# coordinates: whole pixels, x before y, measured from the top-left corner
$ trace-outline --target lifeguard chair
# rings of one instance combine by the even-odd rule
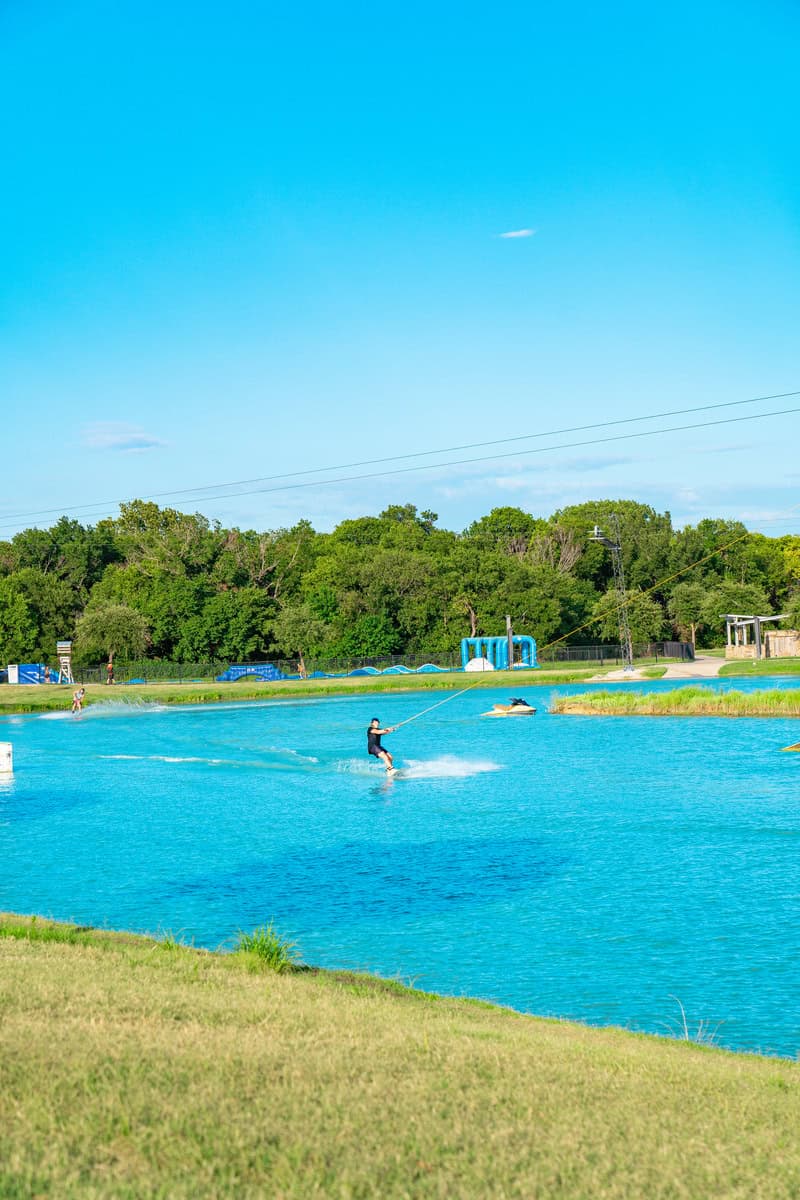
[[[59,665],[58,683],[74,684],[74,680],[71,667],[72,645],[72,641],[68,640],[57,641],[56,649]]]

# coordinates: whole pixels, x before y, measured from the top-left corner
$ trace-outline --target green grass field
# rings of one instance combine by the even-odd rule
[[[100,702],[153,702],[166,704],[203,703],[271,698],[285,698],[441,690],[458,690],[470,686],[504,688],[515,691],[536,686],[548,686],[585,681],[615,669],[615,664],[580,666],[556,663],[543,663],[538,669],[490,672],[483,675],[459,672],[431,675],[370,676],[307,680],[289,680],[270,683],[247,680],[231,683],[219,683],[214,680],[136,684],[120,684],[109,687],[104,684],[86,684],[85,706]],[[0,713],[31,713],[69,709],[74,688],[56,685],[1,685],[0,690]],[[644,667],[646,677],[656,678],[664,673],[665,667],[648,658],[637,660],[635,665]]]
[[[550,713],[572,715],[675,716],[776,717],[800,717],[800,690],[768,690],[746,693],[733,690],[722,692],[706,687],[690,685],[665,692],[634,693],[623,690],[600,690],[557,699],[550,707]]]
[[[536,686],[584,681],[597,673],[595,668],[567,668],[548,665],[540,669],[492,672],[481,675],[451,673],[439,675],[375,676],[335,679],[280,681],[272,683],[247,681],[231,683],[201,682],[152,683],[140,685],[117,685],[87,684],[84,705],[102,702],[153,702],[171,704],[302,697],[440,690],[459,690],[468,686],[508,688],[513,691]],[[73,688],[55,685],[2,685],[0,689],[0,712],[21,713],[70,709]]]
[[[778,658],[757,661],[753,660],[732,660],[724,665],[720,670],[720,676],[737,676],[741,677],[760,676],[800,675],[800,658]]]
[[[270,972],[256,953],[209,954],[179,944],[0,915],[0,1196],[7,1200],[35,1197],[232,1198],[379,1197],[706,1200],[710,1197],[771,1200],[800,1196],[800,1067],[792,1061],[733,1054],[696,1044],[527,1017],[489,1005],[435,997],[367,976],[291,970]]]

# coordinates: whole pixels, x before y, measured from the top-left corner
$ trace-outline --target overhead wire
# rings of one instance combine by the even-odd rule
[[[217,500],[252,495],[261,495],[340,483],[345,483],[488,462],[496,462],[566,449],[581,448],[657,436],[662,434],[728,425],[799,413],[800,406],[786,409],[747,415],[632,432],[507,452],[385,470],[284,484],[273,487],[262,487],[214,495],[213,499]],[[89,508],[97,508],[123,502],[109,501],[70,506],[65,508],[7,515],[0,529],[16,528],[19,520],[56,513],[77,512]],[[603,427],[642,420],[658,418],[652,416],[641,418],[628,418],[600,424],[573,428],[577,430]],[[702,406],[692,411],[756,402],[756,400],[728,402],[713,406]],[[139,499],[150,499],[167,495],[184,495],[186,491],[153,494]],[[267,480],[286,478],[311,472],[295,472],[285,476],[263,477]],[[557,435],[555,431],[549,434],[526,435],[518,440]],[[398,461],[418,455],[407,455],[374,462]],[[478,445],[501,444],[515,439],[503,439],[496,443],[474,443]],[[781,394],[787,396],[800,395],[800,391]],[[433,451],[419,454],[441,453]]]
[[[465,450],[543,438],[658,419],[757,403],[800,395],[800,390],[771,394],[739,400],[665,411],[626,418],[620,418],[583,425],[464,444],[431,450],[388,456],[380,458],[295,471],[275,475],[254,477],[248,479],[155,492],[139,498],[149,500],[243,486],[313,474],[320,474],[435,455],[459,452]],[[117,499],[73,506],[70,510],[55,508],[30,512],[6,514],[8,520],[33,516],[49,515],[55,512],[72,511],[82,508],[104,507],[120,503]]]

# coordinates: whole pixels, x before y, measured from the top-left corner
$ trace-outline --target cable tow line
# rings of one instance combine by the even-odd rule
[[[450,701],[455,699],[469,691],[477,685],[478,681],[465,688],[451,694],[424,709],[392,727],[395,731],[403,726],[416,720],[429,712]]]

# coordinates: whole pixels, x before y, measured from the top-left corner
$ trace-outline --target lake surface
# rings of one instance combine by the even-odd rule
[[[15,775],[0,785],[0,908],[137,931],[168,932],[207,947],[230,945],[235,934],[273,919],[312,964],[373,970],[439,992],[485,997],[525,1011],[663,1033],[679,1029],[681,1001],[691,1029],[714,1033],[721,1046],[794,1056],[800,1051],[800,754],[780,754],[780,748],[800,739],[800,722],[791,720],[555,717],[543,711],[554,694],[587,690],[581,686],[529,689],[537,717],[490,721],[479,715],[509,691],[479,689],[442,706],[386,739],[404,773],[391,782],[364,752],[368,719],[396,724],[441,698],[431,693],[166,708],[115,702],[91,708],[79,719],[61,713],[0,719],[0,739],[14,743]],[[712,685],[741,688],[796,686],[798,681],[766,679]],[[660,691],[672,684],[622,685]]]

